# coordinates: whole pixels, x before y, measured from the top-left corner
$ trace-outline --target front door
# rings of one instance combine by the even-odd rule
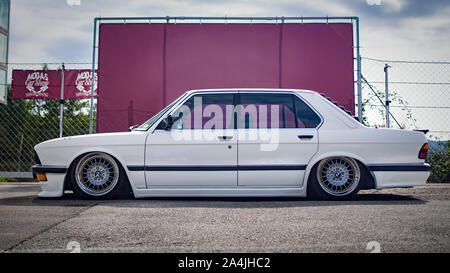
[[[145,162],[147,188],[172,186],[183,187],[228,187],[237,185],[237,139],[233,116],[234,93],[213,93],[192,94],[183,105],[171,113],[173,124],[169,130],[157,129],[148,136],[146,143]]]
[[[317,128],[321,121],[320,117],[300,98],[290,93],[250,93],[240,92],[236,110],[238,114],[237,124],[238,128],[238,187],[301,187],[306,167],[309,161],[318,150],[318,139]]]

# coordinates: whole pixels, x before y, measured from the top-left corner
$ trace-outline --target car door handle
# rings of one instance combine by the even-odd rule
[[[218,136],[218,139],[221,140],[229,140],[233,139],[233,136]]]
[[[298,138],[303,140],[304,139],[311,139],[315,136],[311,135],[298,135]]]

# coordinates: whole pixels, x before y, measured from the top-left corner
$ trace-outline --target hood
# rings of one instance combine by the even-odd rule
[[[141,139],[143,135],[146,135],[147,131],[133,131],[129,132],[105,133],[86,135],[72,136],[53,139],[42,142],[38,144],[34,148],[35,150],[45,148],[52,148],[74,146],[80,146],[103,145],[115,145],[120,144],[133,143],[137,138]]]

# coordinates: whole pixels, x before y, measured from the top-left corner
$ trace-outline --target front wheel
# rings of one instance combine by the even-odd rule
[[[357,161],[351,158],[345,157],[333,157],[321,160],[319,163],[315,165],[311,172],[308,182],[308,196],[310,196],[321,199],[344,199],[354,197],[360,189],[363,173]]]
[[[120,197],[121,193],[126,192],[125,187],[129,185],[126,180],[123,168],[120,165],[113,157],[105,153],[99,152],[94,152],[85,155],[79,159],[72,170],[72,184],[75,194],[80,197],[87,199],[108,199]]]

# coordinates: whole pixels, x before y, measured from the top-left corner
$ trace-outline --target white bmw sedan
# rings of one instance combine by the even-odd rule
[[[222,89],[188,91],[146,122],[129,132],[97,134],[59,138],[43,142],[35,146],[37,165],[31,167],[41,186],[40,197],[61,197],[66,190],[71,190],[81,198],[96,198],[103,199],[133,196],[137,198],[163,196],[169,197],[180,196],[263,196],[268,197],[293,196],[300,197],[311,196],[322,199],[341,199],[355,196],[360,189],[380,189],[392,187],[410,187],[425,184],[429,174],[430,166],[424,162],[428,151],[427,140],[422,132],[392,129],[370,128],[363,125],[328,99],[313,91],[284,89]]]

